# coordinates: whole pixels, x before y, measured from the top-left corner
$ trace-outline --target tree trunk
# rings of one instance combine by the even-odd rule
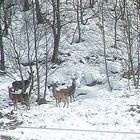
[[[132,46],[132,43],[131,38],[132,40],[131,33],[131,26],[130,28],[131,24],[132,24],[130,19],[129,18],[129,11],[127,8],[127,18],[126,16],[127,20],[126,22],[127,24],[127,32],[128,46],[128,63],[130,63],[130,72],[132,75],[133,80],[134,84],[135,87],[136,85],[136,81],[134,69],[133,62]]]
[[[48,77],[48,45],[47,41],[48,43],[47,36],[46,34],[46,62],[45,60],[46,64],[45,79],[45,83],[44,96],[43,97],[45,101],[46,99],[47,91],[48,85],[47,87]]]
[[[110,81],[108,72],[108,68],[106,56],[106,47],[105,34],[104,25],[105,27],[104,22],[104,3],[102,0],[102,12],[101,10],[102,14],[101,12],[102,16],[102,30],[101,28],[102,33],[102,37],[104,50],[104,55],[105,65],[106,75],[108,84],[110,91],[112,91],[112,87]]]
[[[78,39],[77,43],[80,43],[81,41],[81,34],[80,21],[79,8],[80,8],[79,1],[77,0],[77,10],[76,8],[77,12],[76,10],[77,14],[77,23],[78,35]]]
[[[61,26],[60,11],[60,0],[57,0],[57,1],[56,5],[54,0],[52,0],[53,12],[53,23],[52,27],[54,39],[54,47],[53,45],[54,51],[53,49],[52,63],[57,63],[58,58],[58,54],[60,39],[61,30]]]
[[[38,23],[38,24],[42,24],[43,22],[43,18],[41,14],[40,9],[39,1],[37,0],[35,0],[36,10],[36,15]]]
[[[94,0],[90,0],[89,4],[91,9],[92,8],[94,7]]]
[[[5,69],[4,55],[3,41],[2,38],[2,29],[1,20],[0,21],[0,70],[4,71]],[[1,13],[2,1],[0,1],[0,19],[2,18],[1,15]]]
[[[37,93],[38,95],[37,100],[38,105],[40,101],[40,78],[39,69],[38,56],[37,42],[37,27],[35,23],[35,15],[34,11],[35,11],[33,8],[33,23],[34,27],[33,25],[34,33],[34,47],[35,55],[36,67],[35,65],[36,70],[37,82]],[[32,0],[32,4],[33,4],[33,0]]]
[[[80,14],[81,24],[85,25],[84,24],[83,17],[83,2],[84,1],[80,0]]]
[[[26,18],[26,12],[25,14],[25,18],[26,32],[27,39],[28,51],[28,60],[29,64],[31,63],[31,54],[30,51],[31,53],[30,46],[30,41],[29,37],[30,39],[29,34],[28,21]],[[29,99],[31,97],[31,93],[33,89],[34,83],[33,70],[32,66],[33,65],[29,65],[30,70],[30,71],[32,75],[31,74],[32,79],[31,80],[31,84],[29,90]]]
[[[29,10],[29,4],[28,0],[24,0],[23,10],[24,12]]]
[[[138,74],[137,79],[137,84],[136,88],[140,87],[139,86],[140,70],[140,2],[137,2],[137,29],[138,33],[137,42],[137,49],[138,61],[138,65],[137,76]]]
[[[58,57],[59,43],[60,38],[60,34],[56,34],[54,38],[54,47],[52,59],[52,63],[57,63]]]
[[[8,34],[8,12],[6,8],[5,1],[4,0],[3,5],[4,19],[4,27],[3,36],[7,36]]]
[[[125,18],[126,5],[126,0],[123,0],[122,4],[123,2],[122,6],[123,5],[121,10],[122,14],[121,19],[124,20]]]

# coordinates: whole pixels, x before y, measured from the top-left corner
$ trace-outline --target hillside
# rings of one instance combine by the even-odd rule
[[[104,29],[105,33],[106,56],[109,78],[111,84],[112,90],[110,90],[108,85],[105,64],[103,35],[100,26],[102,23],[100,18],[101,14],[100,12],[95,16],[88,20],[87,24],[80,26],[82,33],[82,42],[77,43],[78,34],[75,30],[77,25],[74,21],[64,27],[62,31],[62,37],[60,41],[59,56],[59,62],[61,63],[54,64],[50,61],[52,54],[52,35],[48,30],[47,35],[47,45],[49,51],[48,56],[48,72],[47,87],[54,81],[58,83],[57,90],[71,86],[72,81],[71,77],[77,77],[75,96],[75,101],[69,103],[69,107],[63,107],[63,103],[60,103],[60,107],[56,107],[55,101],[52,97],[52,88],[47,88],[47,92],[46,99],[47,103],[38,105],[36,101],[37,97],[37,88],[35,84],[30,100],[30,110],[27,110],[25,105],[18,103],[18,108],[15,112],[12,101],[9,99],[8,86],[12,87],[12,82],[16,79],[20,79],[19,74],[16,70],[17,66],[17,62],[12,59],[14,53],[13,49],[6,48],[7,74],[0,77],[0,110],[0,139],[5,139],[36,140],[85,140],[139,140],[140,138],[140,121],[139,88],[136,89],[132,79],[129,80],[121,76],[123,71],[127,69],[127,49],[125,45],[125,38],[122,33],[122,21],[118,21],[117,34],[117,48],[113,47],[114,43],[114,22],[109,12],[104,13],[105,23]],[[22,64],[28,63],[27,54],[27,48],[26,43],[27,39],[24,33],[25,29],[25,25],[22,20],[25,15],[18,9],[12,21],[13,32],[11,31],[9,36],[4,38],[4,44],[10,47],[13,45],[9,40],[11,34],[14,35],[16,48],[21,56],[20,59]],[[39,42],[37,42],[39,67],[40,73],[40,81],[45,80],[45,63],[44,63],[46,55],[45,51],[46,47],[46,37],[42,35],[46,32],[46,28],[43,23],[42,25],[38,25],[37,32],[37,37],[39,38]],[[30,57],[33,61],[35,57],[33,45],[35,44],[32,29],[33,25],[29,19],[29,21],[31,28],[29,28],[30,38],[30,50],[32,54]],[[85,9],[84,19],[93,14],[91,9]],[[27,78],[27,70],[29,70],[29,66],[21,66],[24,74],[24,78]],[[74,17],[75,12],[71,12],[71,15],[68,11],[69,18],[67,18],[62,22],[64,23]],[[35,83],[37,83],[37,77],[36,66],[33,64]],[[28,18],[31,19],[31,9],[26,13]],[[137,60],[134,56],[134,68],[137,68]],[[95,14],[98,10],[98,5],[96,2],[95,7]],[[135,54],[136,47],[134,42],[133,53]],[[40,89],[42,96],[44,91],[44,87]],[[43,5],[42,12],[45,12],[45,5]],[[41,87],[44,86],[44,82],[40,82]],[[68,5],[69,9],[72,5]],[[111,8],[111,4],[110,7],[104,7],[107,8]]]

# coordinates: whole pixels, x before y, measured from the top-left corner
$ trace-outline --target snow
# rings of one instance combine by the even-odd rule
[[[140,138],[138,134],[109,133],[101,132],[95,132],[97,131],[134,132],[139,132],[140,129],[138,121],[140,116],[137,112],[129,111],[131,104],[135,108],[139,101],[138,96],[130,96],[129,98],[122,95],[126,94],[123,90],[114,90],[110,93],[104,85],[91,86],[93,87],[82,86],[76,90],[76,94],[81,93],[86,93],[85,95],[77,96],[76,101],[70,104],[69,108],[55,107],[55,101],[52,99],[50,103],[41,105],[39,106],[34,103],[31,103],[31,110],[26,110],[23,105],[18,104],[18,110],[13,112],[15,113],[12,116],[16,117],[19,122],[23,122],[24,123],[15,129],[11,130],[5,129],[1,129],[0,135],[5,135],[22,140],[33,139],[45,140],[46,139],[53,140],[57,139],[58,140],[66,140],[71,139],[75,140],[79,139],[80,140],[85,139],[89,140],[98,139],[118,140],[122,139],[133,140],[137,140]],[[1,107],[1,111],[5,114],[9,113],[13,110],[13,106],[8,106],[9,99],[6,91],[2,90],[4,88],[5,90],[5,85],[0,87],[2,92],[1,97]],[[5,117],[1,119],[0,118],[0,122],[3,122],[6,126],[11,120]],[[130,94],[128,90],[126,90],[127,94],[128,94]]]
[[[109,92],[108,88],[105,68],[104,64],[102,36],[99,28],[98,17],[93,20],[89,20],[88,24],[82,27],[81,25],[83,42],[77,43],[77,33],[74,39],[74,43],[71,45],[68,40],[60,43],[60,51],[65,54],[60,58],[65,60],[61,65],[48,79],[48,84],[52,84],[52,81],[58,82],[58,89],[65,88],[71,85],[71,78],[74,76],[78,77],[76,82],[77,86],[75,94],[75,101],[69,104],[69,107],[63,108],[62,102],[60,107],[56,107],[55,100],[51,99],[52,93],[51,89],[48,89],[48,94],[46,98],[48,102],[47,104],[37,105],[36,100],[36,93],[32,94],[30,99],[31,109],[27,111],[25,106],[18,103],[18,108],[15,112],[13,104],[10,100],[7,87],[12,85],[13,79],[7,75],[0,77],[0,106],[2,117],[0,114],[0,139],[6,139],[5,136],[6,136],[12,139],[29,140],[101,140],[140,140],[140,110],[139,99],[140,101],[139,89],[135,89],[132,85],[131,80],[128,84],[128,79],[122,78],[121,79],[120,74],[125,64],[124,60],[119,59],[123,53],[119,49],[107,48],[112,45],[113,40],[112,37],[112,27],[107,27],[106,30],[108,32],[106,37],[107,49],[107,60],[110,79],[113,90]],[[21,21],[22,17],[20,11],[17,16],[19,20],[14,22],[14,26],[17,32],[22,23]],[[27,54],[24,54],[21,59],[21,63],[28,63]],[[74,23],[74,26],[70,27],[67,36],[72,37],[72,31],[76,27]],[[22,41],[21,37],[16,39],[16,43],[21,46],[25,40]],[[40,54],[44,53],[44,49],[39,49]],[[44,43],[42,38],[40,43],[42,48]],[[70,56],[66,57],[66,53],[70,53]],[[16,74],[13,74],[14,77],[19,78]],[[114,55],[118,59],[114,60]],[[131,90],[129,90],[128,86],[131,86]],[[65,41],[65,37],[61,39]],[[121,47],[121,43],[117,45]],[[21,54],[23,50],[19,50]],[[43,55],[40,57],[43,58]],[[22,33],[23,27],[21,31]]]

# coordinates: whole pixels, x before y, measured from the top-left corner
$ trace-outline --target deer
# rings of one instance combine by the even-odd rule
[[[22,90],[24,93],[29,86],[32,78],[32,72],[31,74],[28,70],[29,76],[27,80],[19,81],[14,81],[12,84],[12,85],[14,92],[20,89],[22,89]]]
[[[14,110],[17,110],[17,103],[20,102],[24,103],[27,107],[27,109],[30,109],[29,97],[28,94],[26,94],[22,93],[18,94],[14,92],[12,86],[11,89],[8,85],[9,98],[11,99],[14,104]]]
[[[67,94],[66,96],[70,97],[70,102],[72,102],[72,97],[74,102],[75,101],[74,94],[76,90],[76,83],[77,77],[70,78],[72,79],[72,85],[66,89],[63,89],[61,90]]]
[[[52,85],[52,89],[53,97],[55,98],[56,102],[56,107],[58,107],[59,106],[60,108],[60,102],[63,102],[64,104],[63,109],[66,105],[66,103],[68,108],[69,104],[69,100],[67,95],[66,92],[62,91],[63,90],[57,91],[56,88],[56,83],[53,82]]]
[[[74,94],[76,90],[76,83],[77,77],[73,77],[75,78],[71,78],[72,80],[72,84],[70,88],[69,86],[69,95],[72,103],[72,97],[74,102],[75,101]]]

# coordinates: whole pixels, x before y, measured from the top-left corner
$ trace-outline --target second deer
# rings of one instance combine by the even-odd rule
[[[14,110],[17,110],[17,103],[19,102],[23,102],[27,107],[27,109],[30,109],[29,97],[28,94],[24,94],[22,93],[18,94],[13,91],[12,88],[11,86],[11,88],[8,86],[9,97],[12,101],[14,104]]]
[[[56,101],[56,105],[57,107],[61,105],[59,105],[61,101],[62,103],[63,101],[64,105],[63,107],[65,107],[66,103],[68,108],[69,104],[69,100],[67,94],[63,91],[62,90],[58,91],[56,89],[56,83],[53,82],[52,85],[52,89],[53,97],[54,97]]]
[[[61,89],[60,91],[65,93],[66,95],[66,96],[70,97],[70,101],[72,102],[72,100],[75,101],[74,94],[76,90],[76,83],[77,77],[71,78],[72,80],[72,85],[66,89]]]
[[[14,81],[12,84],[14,92],[18,90],[18,89],[22,89],[24,93],[29,86],[32,78],[32,72],[31,74],[28,70],[29,76],[27,80],[19,81]]]

